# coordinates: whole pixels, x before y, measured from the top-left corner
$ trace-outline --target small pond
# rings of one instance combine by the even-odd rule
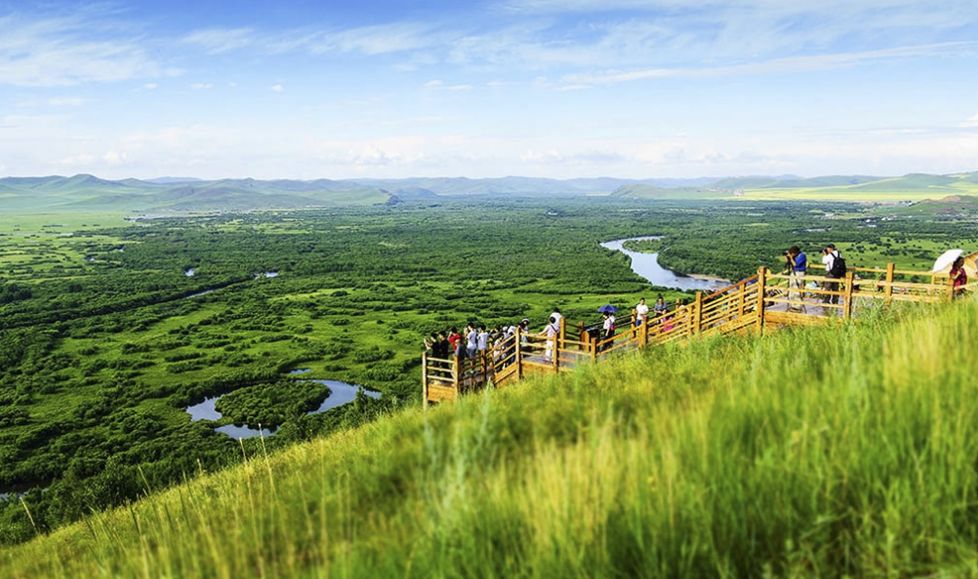
[[[319,407],[306,413],[308,415],[318,414],[326,411],[352,402],[356,397],[357,393],[362,387],[335,380],[309,380],[307,381],[326,385],[330,390],[329,396],[321,403]],[[216,408],[216,403],[220,396],[207,398],[202,402],[187,407],[186,411],[191,417],[191,421],[208,420],[219,420],[224,417]],[[259,429],[246,425],[227,425],[216,427],[215,431],[223,433],[236,439],[243,439],[261,436],[271,436],[275,434],[275,430],[266,428]],[[363,388],[365,395],[375,399],[380,399],[381,393]],[[290,375],[304,374],[310,372],[309,368],[290,371]]]
[[[194,268],[189,268],[184,271],[184,275],[187,277],[194,277],[196,273],[196,269]]]

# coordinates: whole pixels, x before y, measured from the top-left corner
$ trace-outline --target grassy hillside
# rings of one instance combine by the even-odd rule
[[[746,187],[744,198],[749,199],[881,202],[916,201],[941,198],[951,195],[978,195],[978,187],[973,174],[943,175],[911,174],[900,177],[885,178],[860,176],[820,178],[801,180],[785,180],[758,186]]]
[[[278,576],[282,575],[389,576],[641,576],[878,575],[973,574],[978,571],[978,380],[978,362],[968,344],[978,343],[978,302],[936,309],[904,310],[894,318],[872,315],[847,328],[786,331],[763,338],[724,339],[632,356],[556,378],[537,380],[432,410],[409,409],[355,430],[301,445],[155,495],[128,508],[100,514],[49,536],[0,552],[7,576]]]
[[[667,188],[645,184],[632,184],[622,186],[610,193],[612,197],[652,200],[686,200],[731,198],[731,192],[710,187],[693,187]]]
[[[0,179],[0,209],[11,212],[37,212],[41,211],[74,212],[145,212],[156,213],[269,209],[285,209],[383,204],[390,199],[389,193],[374,187],[364,186],[355,183],[324,180],[310,181],[260,181],[252,179],[227,179],[215,181],[203,181],[160,183],[128,179],[120,181],[108,181],[89,175],[78,175],[71,177],[13,178]]]

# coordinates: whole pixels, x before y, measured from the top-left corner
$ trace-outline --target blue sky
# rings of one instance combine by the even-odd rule
[[[183,2],[28,3],[0,1],[0,175],[93,173],[110,178],[155,176],[333,178],[431,176],[680,177],[763,174],[892,174],[978,170],[978,7],[970,0],[521,0],[378,2]]]

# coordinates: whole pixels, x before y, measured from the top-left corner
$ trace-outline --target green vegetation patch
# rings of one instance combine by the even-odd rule
[[[663,241],[658,239],[639,239],[626,241],[621,245],[626,249],[632,251],[643,253],[655,253],[660,251],[663,246]]]
[[[316,409],[330,394],[329,388],[322,384],[311,381],[282,380],[272,384],[262,384],[239,389],[222,396],[217,402],[215,408],[231,421],[237,424],[245,424],[255,426],[274,427]]]

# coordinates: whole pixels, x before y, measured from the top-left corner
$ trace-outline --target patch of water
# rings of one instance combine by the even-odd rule
[[[186,412],[190,414],[192,421],[207,420],[218,420],[222,418],[222,414],[216,410],[216,402],[221,396],[207,398],[200,403],[187,407]]]
[[[644,253],[632,251],[625,248],[623,244],[627,241],[636,240],[661,240],[661,236],[646,236],[609,241],[601,244],[604,248],[623,253],[631,259],[631,269],[640,276],[646,279],[653,285],[667,288],[683,290],[713,290],[725,287],[731,282],[721,279],[706,279],[680,274],[661,266],[658,262],[658,253]]]
[[[306,413],[308,415],[318,414],[347,404],[355,400],[357,393],[362,387],[335,380],[309,380],[313,382],[326,385],[330,390],[329,396],[321,403],[319,407]],[[208,420],[219,420],[223,417],[222,413],[216,410],[216,403],[220,396],[208,398],[197,404],[186,407],[186,411],[191,417],[191,421]],[[277,429],[262,428],[261,430],[245,425],[226,425],[214,428],[216,432],[220,432],[237,439],[245,439],[260,436],[273,436]],[[381,397],[381,393],[363,388],[366,395],[377,400]],[[289,373],[293,375],[308,373],[311,369],[297,369]]]
[[[235,439],[247,439],[260,436],[269,437],[275,434],[275,430],[271,430],[264,428],[260,430],[248,427],[247,425],[237,426],[239,425],[227,425],[215,428],[215,432],[220,432],[229,436]]]
[[[333,380],[310,380],[313,382],[326,385],[330,388],[331,393],[321,404],[318,408],[307,413],[308,414],[318,414],[326,411],[349,403],[353,401],[361,387]],[[382,393],[370,390],[363,389],[366,395],[375,399],[379,399]]]

